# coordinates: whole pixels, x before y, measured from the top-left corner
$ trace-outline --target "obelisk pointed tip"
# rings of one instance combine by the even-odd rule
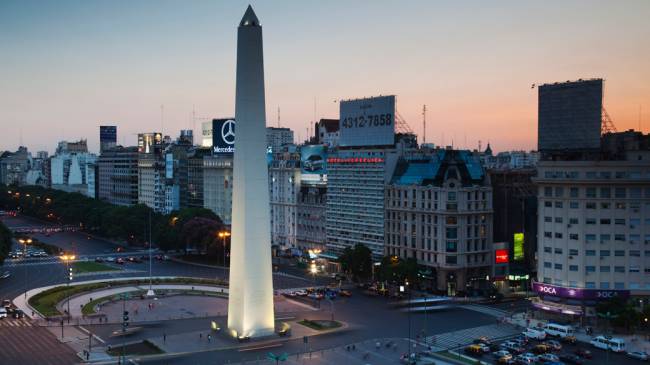
[[[260,26],[259,21],[251,5],[248,5],[247,9],[240,23],[240,27],[243,26]]]

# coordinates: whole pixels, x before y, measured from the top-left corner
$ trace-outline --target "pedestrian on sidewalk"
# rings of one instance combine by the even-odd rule
[[[163,333],[163,342],[166,342],[166,333]]]
[[[211,334],[208,334],[207,337],[209,344],[211,341]]]
[[[202,340],[202,333],[199,333],[200,340]]]

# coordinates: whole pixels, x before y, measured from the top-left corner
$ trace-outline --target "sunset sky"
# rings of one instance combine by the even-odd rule
[[[638,129],[640,114],[643,132],[650,130],[650,1],[365,1],[251,1],[264,30],[267,125],[277,126],[277,108],[281,108],[281,125],[294,129],[298,142],[302,142],[314,117],[338,118],[338,100],[383,94],[397,94],[397,109],[422,141],[422,105],[427,104],[427,142],[473,148],[490,141],[494,150],[536,149],[537,93],[532,84],[596,77],[605,78],[605,106],[618,129]],[[193,105],[198,118],[230,117],[234,115],[236,28],[248,3],[243,1],[82,0],[32,1],[2,0],[0,4],[0,150],[15,150],[21,141],[32,150],[54,150],[57,141],[87,138],[93,152],[98,150],[98,125],[117,124],[119,144],[135,145],[136,133],[161,130],[161,104],[164,108],[163,132],[175,138],[181,129],[191,128]],[[195,125],[195,136],[200,135],[200,118]]]

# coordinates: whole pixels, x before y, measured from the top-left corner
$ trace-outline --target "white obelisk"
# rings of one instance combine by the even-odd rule
[[[235,108],[236,132],[233,173],[232,230],[228,316],[228,327],[232,334],[241,337],[259,337],[274,333],[274,317],[270,233],[270,212],[268,178],[268,169],[266,159],[266,129],[262,29],[253,10],[249,5],[238,27],[236,85],[236,104]]]

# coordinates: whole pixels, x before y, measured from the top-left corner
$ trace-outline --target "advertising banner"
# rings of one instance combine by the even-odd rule
[[[214,119],[212,122],[212,142],[213,153],[216,155],[233,155],[235,148],[235,120],[231,118],[225,119]]]
[[[534,291],[540,295],[547,295],[565,298],[600,300],[609,299],[617,297],[624,298],[628,298],[631,293],[627,290],[614,290],[592,289],[577,288],[565,287],[548,284],[533,282],[532,285]]]
[[[325,145],[305,145],[300,148],[301,158],[301,182],[307,184],[325,184],[327,180],[327,150]]]
[[[394,144],[395,124],[395,95],[344,101],[340,102],[340,146],[344,147],[357,146],[382,146]]]
[[[514,236],[514,245],[513,260],[515,261],[519,261],[524,259],[524,234],[522,233],[515,233]]]

